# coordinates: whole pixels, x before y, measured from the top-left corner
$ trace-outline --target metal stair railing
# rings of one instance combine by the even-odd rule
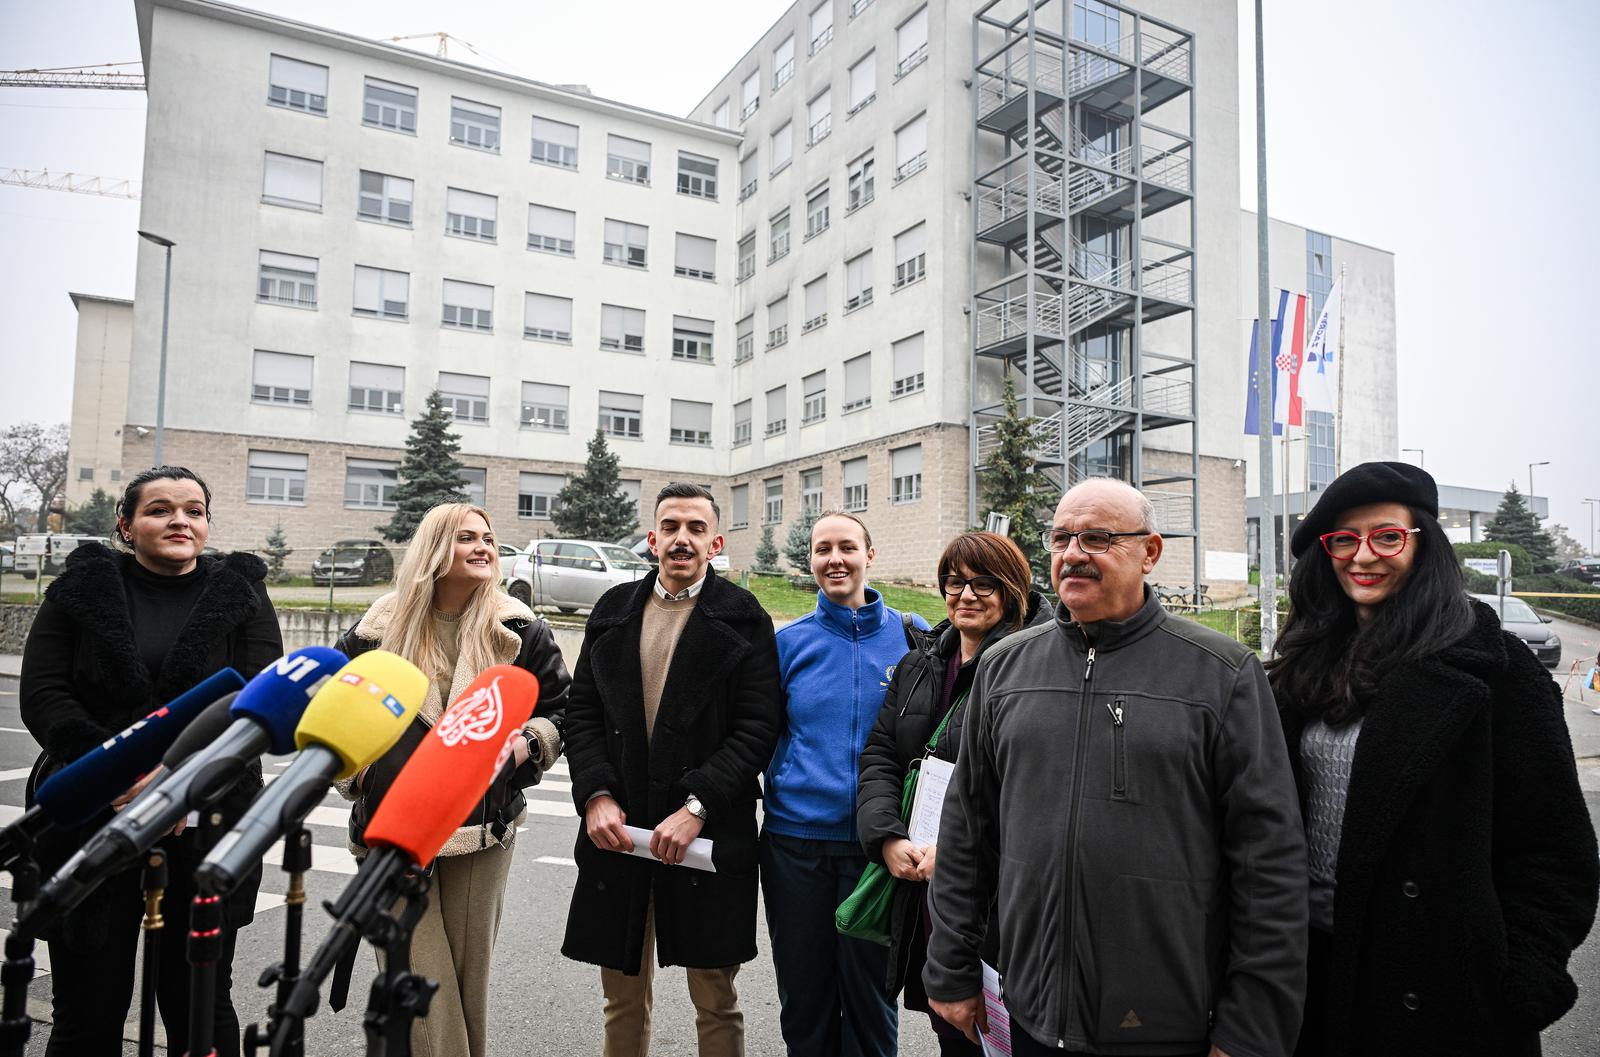
[[[1129,34],[1116,42],[1115,46],[1105,45],[1095,45],[1104,51],[1113,53],[1116,57],[1075,49],[1071,52],[1071,62],[1066,83],[1068,95],[1074,95],[1126,73],[1131,67],[1133,34]]]
[[[1192,191],[1192,170],[1189,158],[1185,152],[1188,147],[1162,148],[1145,145],[1141,165],[1141,179],[1186,192]]]
[[[1147,296],[1185,304],[1192,303],[1192,272],[1186,265],[1172,261],[1153,261],[1146,259],[1143,264],[1141,279],[1141,290]]]
[[[1152,24],[1145,23],[1140,39],[1140,63],[1148,69],[1162,75],[1185,81],[1192,81],[1192,41],[1188,38],[1175,36],[1156,30]]]
[[[1143,494],[1150,501],[1155,513],[1155,527],[1158,532],[1192,534],[1194,530],[1194,498],[1192,494],[1151,489],[1144,489]]]
[[[1188,416],[1193,413],[1193,383],[1187,379],[1171,378],[1158,375],[1147,375],[1144,381],[1141,404],[1143,409],[1150,412]]]
[[[1028,53],[1024,50],[1021,54],[1007,62],[1000,70],[979,70],[978,111],[981,119],[1028,90]],[[1040,90],[1061,96],[1063,84],[1061,59],[1053,55],[1036,52],[1034,56],[1034,86]]]

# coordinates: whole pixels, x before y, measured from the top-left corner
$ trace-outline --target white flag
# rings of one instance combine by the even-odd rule
[[[1299,376],[1299,390],[1305,411],[1336,412],[1340,369],[1340,303],[1342,280],[1336,280],[1325,302],[1324,306],[1305,348]]]

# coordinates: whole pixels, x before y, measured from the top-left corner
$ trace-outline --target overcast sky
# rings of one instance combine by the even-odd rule
[[[1500,489],[1513,479],[1527,489],[1527,463],[1538,461],[1536,492],[1551,495],[1553,515],[1587,545],[1591,515],[1580,499],[1600,496],[1600,375],[1593,362],[1600,340],[1586,323],[1600,274],[1590,249],[1600,235],[1600,198],[1589,188],[1600,168],[1600,141],[1587,114],[1600,91],[1600,70],[1590,44],[1600,33],[1600,5],[1584,0],[1529,0],[1515,5],[1484,0],[1267,0],[1269,212],[1282,219],[1396,253],[1400,443],[1426,451],[1425,466],[1444,483]],[[445,31],[479,50],[453,45],[450,56],[555,83],[586,82],[596,94],[685,114],[790,5],[772,0],[700,0],[689,6],[649,0],[503,0],[449,5],[402,0],[255,0],[247,5],[373,39]],[[68,420],[76,317],[66,291],[132,296],[138,203],[0,186],[0,246],[6,249],[0,293],[0,422]],[[144,94],[0,88],[0,166],[136,178],[141,174]],[[0,70],[138,60],[139,50],[132,0],[0,1]],[[1241,203],[1254,209],[1253,1],[1240,0]]]

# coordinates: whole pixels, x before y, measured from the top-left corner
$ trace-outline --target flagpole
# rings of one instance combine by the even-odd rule
[[[1343,472],[1342,450],[1344,435],[1343,425],[1345,364],[1344,319],[1345,289],[1343,285],[1345,276],[1345,266],[1341,263],[1339,286],[1340,290],[1339,307],[1339,341],[1337,357],[1338,373],[1338,385],[1335,432],[1335,477]]]
[[[1260,553],[1260,649],[1269,658],[1274,651],[1277,629],[1276,592],[1276,534],[1270,525],[1274,509],[1273,439],[1274,403],[1270,370],[1275,371],[1269,331],[1271,320],[1269,299],[1267,167],[1265,106],[1263,0],[1255,0],[1256,115],[1257,119],[1257,231],[1258,313],[1257,319],[1259,436],[1260,528],[1257,535]]]

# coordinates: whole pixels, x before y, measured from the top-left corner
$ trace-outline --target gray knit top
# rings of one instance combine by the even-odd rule
[[[1304,821],[1308,847],[1310,919],[1312,926],[1329,932],[1333,929],[1336,876],[1346,798],[1356,747],[1362,724],[1358,718],[1350,723],[1334,729],[1319,719],[1305,726],[1301,739],[1302,772],[1306,788]]]

